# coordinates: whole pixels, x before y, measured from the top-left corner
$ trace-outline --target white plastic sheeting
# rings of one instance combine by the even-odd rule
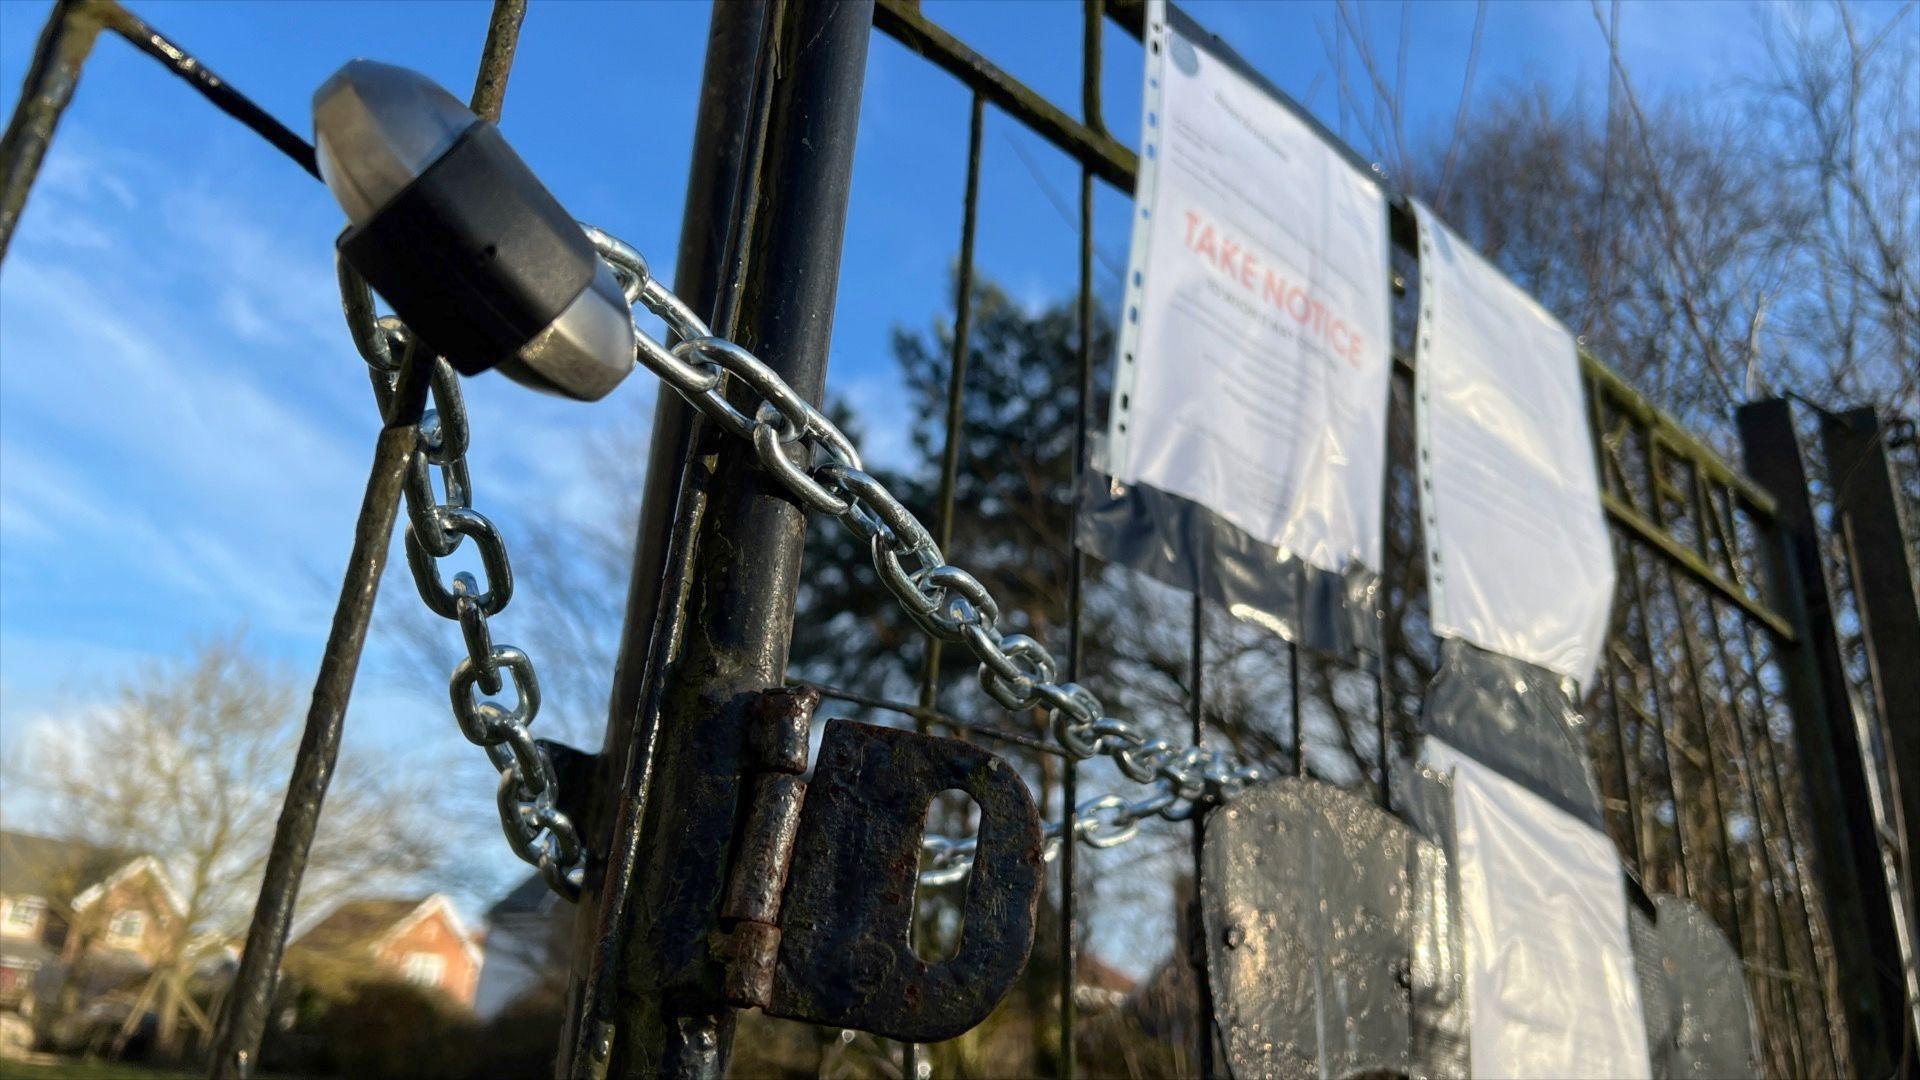
[[[1545,667],[1587,684],[1604,645],[1614,581],[1612,548],[1601,506],[1592,439],[1574,339],[1561,324],[1418,203],[1421,314],[1416,354],[1417,419],[1432,620],[1436,632]]]
[[[1199,503],[1263,543],[1337,574],[1354,561],[1379,568],[1385,419],[1390,364],[1387,223],[1383,191],[1278,99],[1168,26],[1164,4],[1149,5],[1141,164],[1109,437],[1112,477],[1125,484],[1143,483]]]
[[[1455,862],[1459,886],[1472,1076],[1478,1077],[1649,1077],[1651,1070],[1619,861],[1609,837],[1431,735],[1423,743],[1424,764],[1452,775]]]

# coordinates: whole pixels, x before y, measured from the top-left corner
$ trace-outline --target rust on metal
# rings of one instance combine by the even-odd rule
[[[784,687],[763,692],[753,705],[753,723],[747,734],[748,750],[745,768],[750,771],[799,775],[806,770],[812,718],[822,696],[816,688],[802,685]]]
[[[724,945],[721,950],[728,958],[723,980],[723,993],[728,1002],[737,1007],[765,1007],[771,996],[781,937],[780,929],[776,926],[757,922],[742,922],[726,933]]]
[[[1042,866],[1038,814],[1023,779],[1003,759],[967,742],[834,719],[828,723],[801,820],[781,915],[782,945],[767,1012],[776,1016],[868,1031],[890,1038],[924,1042],[956,1037],[984,1019],[1023,969],[1031,947]],[[934,795],[956,788],[968,794],[979,807],[980,825],[974,869],[966,884],[958,951],[945,961],[930,964],[916,955],[910,934],[925,815]]]
[[[812,718],[821,695],[809,686],[788,686],[760,692],[750,706],[742,769],[748,786],[746,820],[736,845],[720,914],[721,928],[716,952],[723,960],[722,997],[737,1007],[763,1007],[769,1002],[781,935],[778,919],[808,784],[799,777],[806,769]]]
[[[779,914],[780,900],[792,855],[807,785],[795,775],[768,773],[753,777],[746,829],[739,843],[722,911],[722,918],[775,925]]]

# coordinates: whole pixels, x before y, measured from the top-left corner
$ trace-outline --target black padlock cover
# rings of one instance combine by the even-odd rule
[[[479,121],[467,129],[441,157],[362,225],[345,232],[338,243],[341,252],[425,344],[464,374],[474,375],[509,359],[558,317],[583,292],[594,276],[597,256],[584,233],[489,122]]]

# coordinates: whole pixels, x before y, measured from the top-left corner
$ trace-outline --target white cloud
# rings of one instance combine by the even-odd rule
[[[911,421],[913,414],[906,388],[896,370],[886,368],[856,374],[832,381],[832,391],[852,407],[862,432],[858,449],[867,464],[894,469],[911,469],[918,464],[911,442]]]

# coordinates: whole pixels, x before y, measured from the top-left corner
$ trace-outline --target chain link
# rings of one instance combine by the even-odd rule
[[[1128,778],[1152,788],[1144,798],[1129,801],[1113,794],[1076,806],[1071,830],[1075,839],[1101,849],[1128,841],[1144,819],[1186,820],[1201,806],[1231,799],[1248,785],[1267,778],[1266,770],[1215,751],[1152,737],[1128,721],[1108,716],[1096,695],[1073,682],[1056,682],[1058,665],[1043,644],[1026,635],[1001,631],[999,605],[989,590],[964,568],[948,564],[930,532],[865,466],[846,435],[763,362],[739,345],[713,335],[711,329],[654,276],[639,251],[588,225],[587,235],[614,270],[628,298],[663,320],[676,341],[670,346],[636,329],[639,362],[721,428],[751,443],[760,464],[806,508],[836,518],[867,545],[878,577],[917,625],[934,638],[964,646],[980,663],[978,678],[986,694],[1011,712],[1045,706],[1055,740],[1078,760],[1107,755]],[[922,845],[928,864],[920,879],[929,885],[963,881],[971,866],[974,841],[928,835]],[[1064,822],[1047,828],[1047,858],[1053,858],[1068,830]],[[746,391],[728,394],[728,376]]]
[[[519,648],[494,642],[488,619],[505,608],[513,596],[513,578],[504,540],[492,522],[474,509],[466,455],[471,440],[457,373],[444,359],[433,358],[429,387],[432,406],[423,414],[404,489],[408,525],[404,540],[408,565],[423,602],[435,614],[458,623],[468,655],[455,667],[450,684],[451,709],[464,736],[484,749],[500,776],[495,799],[508,844],[518,857],[537,868],[551,889],[571,901],[579,898],[586,854],[574,824],[556,807],[557,785],[550,757],[529,732],[542,703],[533,661]],[[416,345],[406,326],[391,316],[377,317],[368,285],[342,261],[337,265],[343,305],[353,342],[369,367],[376,397],[384,415],[394,397],[404,360]],[[486,582],[463,570],[447,584],[438,564],[472,539]],[[497,699],[510,683],[514,697],[510,706]]]

